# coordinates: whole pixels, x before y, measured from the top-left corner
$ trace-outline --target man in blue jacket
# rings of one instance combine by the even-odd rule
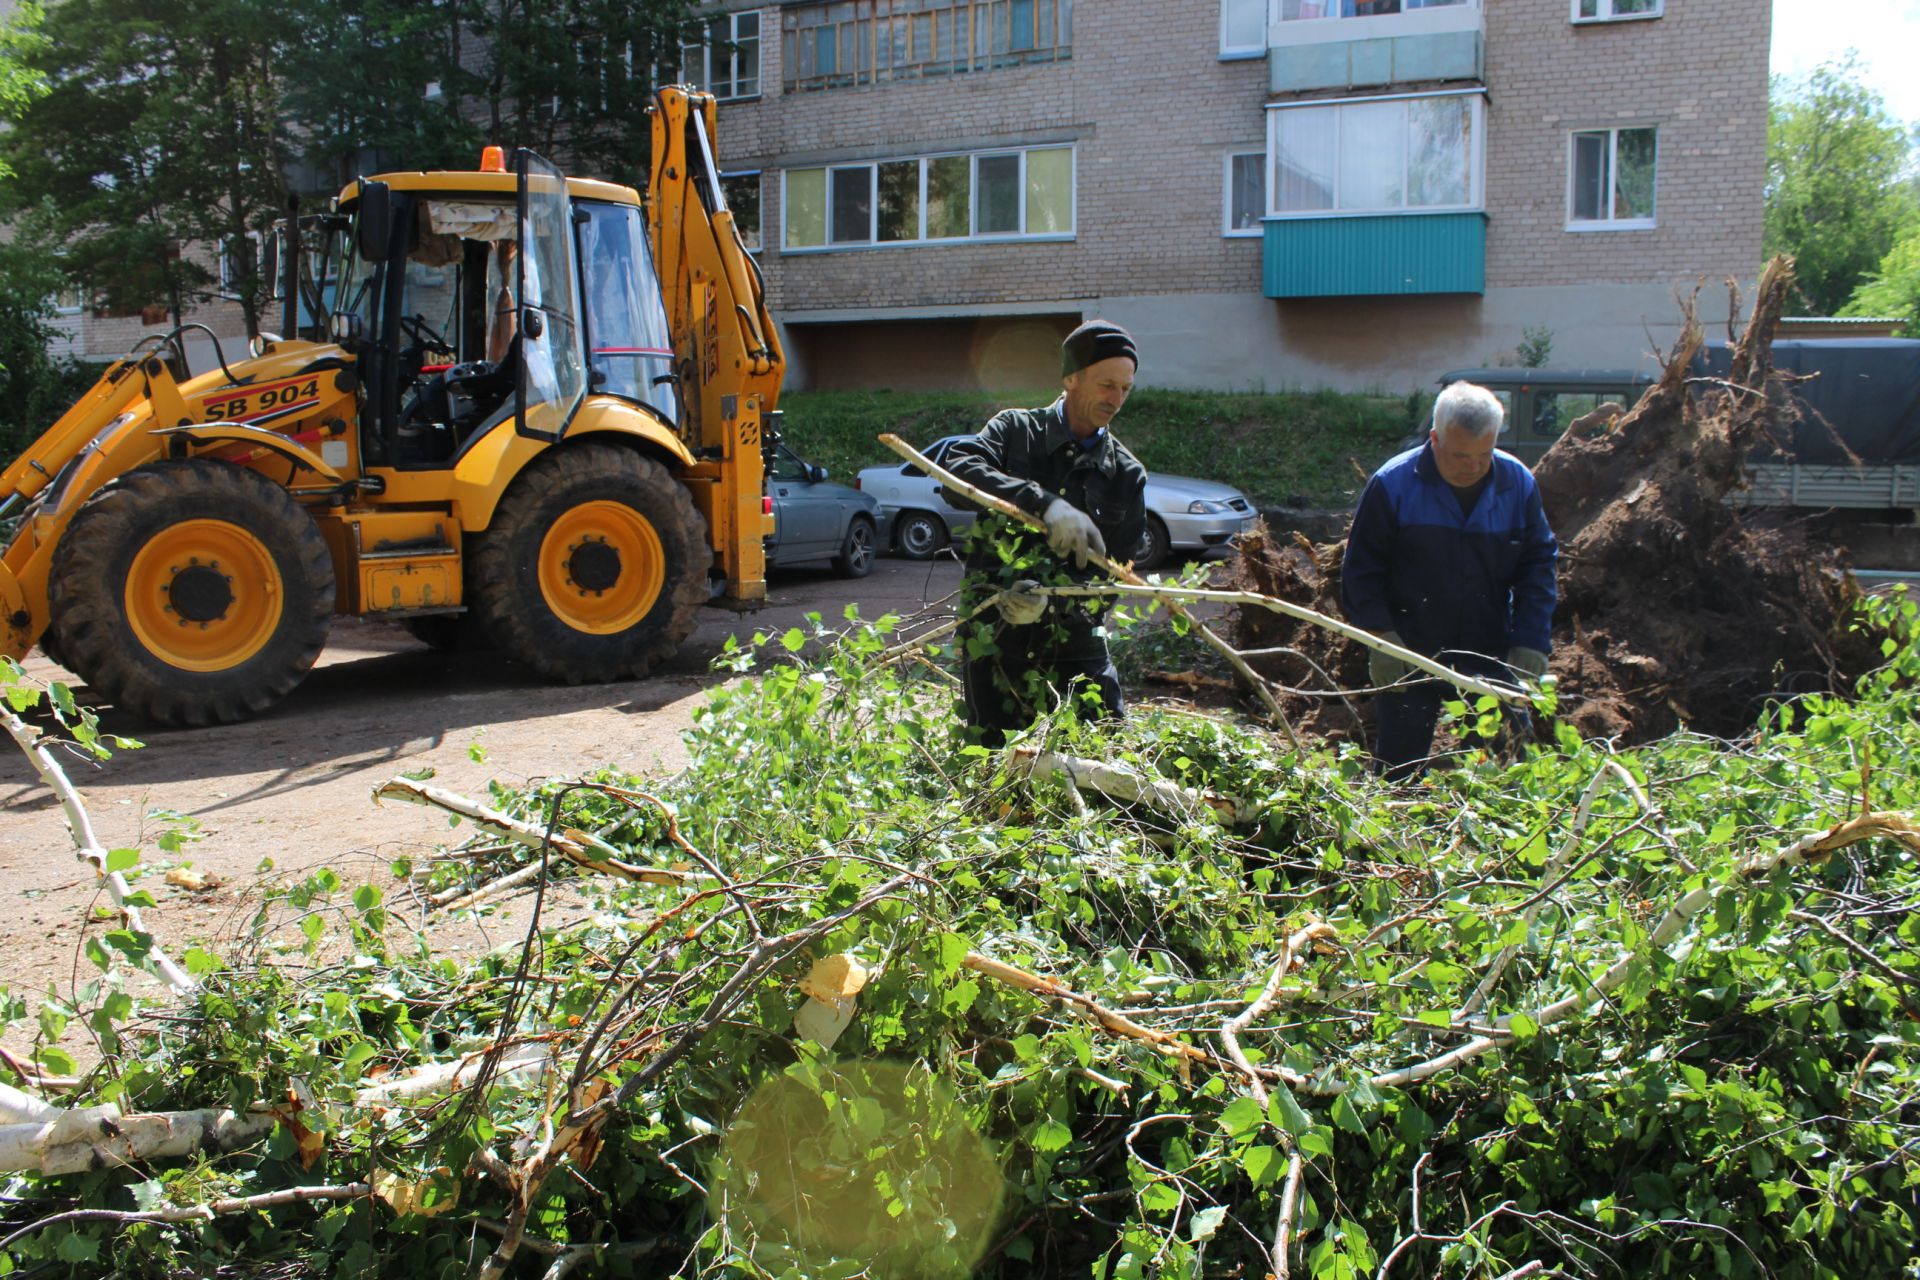
[[[1435,402],[1428,440],[1388,461],[1372,476],[1361,495],[1350,532],[1342,571],[1342,605],[1351,622],[1407,648],[1442,662],[1465,674],[1510,680],[1518,676],[1537,679],[1546,673],[1556,592],[1557,542],[1546,521],[1533,475],[1518,459],[1495,449],[1504,414],[1499,400],[1487,389],[1461,381],[1445,388]],[[1429,753],[1445,686],[1435,679],[1404,683],[1412,670],[1399,660],[1373,650],[1369,672],[1378,693],[1374,757],[1389,777],[1407,777]]]

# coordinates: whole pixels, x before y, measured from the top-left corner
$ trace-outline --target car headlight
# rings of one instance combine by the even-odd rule
[[[1187,509],[1188,513],[1197,515],[1216,514],[1224,513],[1230,510],[1226,503],[1197,499],[1191,501]]]

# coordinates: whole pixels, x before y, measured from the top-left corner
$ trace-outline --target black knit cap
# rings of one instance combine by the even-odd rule
[[[1138,368],[1138,358],[1134,342],[1127,330],[1108,321],[1094,319],[1084,323],[1069,334],[1062,344],[1062,376],[1068,376],[1108,358],[1125,356]]]

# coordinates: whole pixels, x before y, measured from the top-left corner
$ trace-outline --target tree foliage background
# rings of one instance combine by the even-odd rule
[[[533,147],[579,172],[633,183],[644,170],[648,133],[644,110],[657,68],[676,69],[681,38],[695,30],[688,0],[60,0],[20,6],[0,46],[0,161],[11,173],[0,182],[0,212],[98,304],[119,312],[163,303],[176,319],[219,289],[217,264],[195,246],[221,246],[231,253],[227,292],[238,299],[251,335],[267,320],[270,289],[248,244],[282,215],[290,196],[324,199],[348,179],[384,168],[474,167],[483,143]]]
[[[1859,65],[1852,55],[1816,68],[1803,82],[1775,77],[1770,108],[1766,191],[1765,254],[1788,253],[1796,257],[1799,292],[1809,315],[1839,315],[1862,282],[1875,274],[1904,231],[1915,226],[1920,214],[1912,179],[1912,138],[1909,130],[1889,112],[1879,93],[1861,83]]]

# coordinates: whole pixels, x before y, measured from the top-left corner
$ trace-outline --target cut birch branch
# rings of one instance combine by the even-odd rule
[[[880,443],[921,469],[940,484],[980,505],[1033,528],[1044,530],[1045,522],[1007,501],[977,488],[935,464],[892,432],[878,436]],[[1290,745],[1297,751],[1305,750],[1303,745],[1267,684],[1234,648],[1191,615],[1178,600],[1169,598],[1165,602],[1169,610],[1181,617],[1213,648],[1231,663],[1266,705],[1272,721],[1281,728]],[[1147,585],[1130,566],[1116,562],[1104,555],[1089,554],[1089,561],[1115,577],[1121,583],[1143,588]]]
[[[1417,669],[1469,693],[1493,697],[1512,704],[1531,705],[1530,695],[1520,687],[1465,675],[1433,659],[1390,642],[1370,632],[1304,606],[1252,592],[1141,583],[1136,581],[1100,586],[1042,586],[1041,593],[1065,596],[1115,595],[1156,598],[1168,603],[1176,599],[1230,604],[1264,608],[1322,628],[1367,647],[1388,654]]]
[[[366,1182],[329,1186],[298,1186],[247,1197],[225,1198],[194,1205],[169,1205],[160,1209],[137,1211],[86,1209],[68,1211],[37,1220],[0,1240],[1,1252],[23,1237],[51,1226],[89,1222],[109,1222],[120,1225],[148,1222],[175,1223],[207,1221],[217,1216],[258,1211],[290,1204],[361,1199],[373,1194],[372,1186]]]
[[[35,1171],[51,1176],[79,1173],[137,1161],[184,1156],[203,1151],[231,1151],[271,1129],[278,1120],[270,1111],[242,1114],[222,1109],[125,1115],[112,1105],[64,1110],[47,1123],[0,1126],[0,1172]]]
[[[1241,1013],[1223,1023],[1220,1038],[1230,1058],[1246,1075],[1251,1093],[1264,1111],[1268,1104],[1269,1096],[1264,1083],[1246,1057],[1238,1041],[1238,1035],[1272,1008],[1278,998],[1281,983],[1296,963],[1296,957],[1315,941],[1337,939],[1337,930],[1323,922],[1317,922],[1297,932],[1283,943],[1282,950],[1264,987]]]
[[[61,1109],[46,1101],[4,1084],[0,1084],[0,1124],[9,1125],[42,1124],[56,1118]]]
[[[667,886],[684,886],[704,881],[708,877],[686,872],[637,865],[622,860],[622,851],[584,831],[560,827],[550,834],[542,827],[495,811],[456,793],[404,778],[393,778],[375,790],[373,800],[394,799],[444,809],[536,851],[548,847],[581,867],[628,881]]]
[[[61,804],[79,859],[88,864],[105,884],[112,900],[130,929],[149,938],[147,955],[164,981],[179,995],[191,994],[199,985],[166,954],[146,928],[138,908],[128,903],[131,891],[122,874],[107,868],[107,851],[100,846],[80,797],[41,736],[14,712],[5,708],[0,715],[12,737]]]

